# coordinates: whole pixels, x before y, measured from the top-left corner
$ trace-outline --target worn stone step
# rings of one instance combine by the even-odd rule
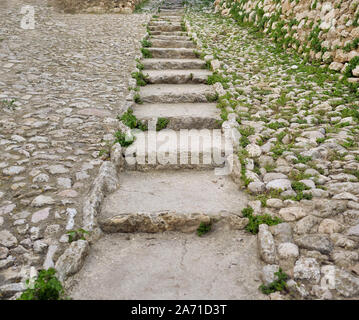
[[[100,226],[104,232],[160,232],[166,230],[173,230],[185,232],[195,232],[202,219],[227,217],[231,216],[241,222],[241,211],[247,203],[248,199],[244,192],[240,192],[229,176],[217,176],[213,170],[204,170],[200,171],[186,170],[176,171],[162,170],[160,171],[138,172],[121,172],[119,176],[119,189],[112,194],[105,198],[99,218]],[[160,220],[164,220],[165,225],[155,226]]]
[[[164,17],[155,18],[157,19],[152,19],[151,22],[153,21],[166,22],[170,22],[174,23],[173,22],[181,24],[182,20],[183,22],[183,17],[181,16],[168,16],[170,17],[162,16]]]
[[[158,14],[160,17],[165,16],[172,16],[183,17],[184,13],[182,10],[182,12],[180,11],[162,11]]]
[[[186,36],[168,35],[155,35],[151,37],[151,41],[156,40],[172,40],[187,41],[191,41],[190,37]]]
[[[183,8],[178,10],[170,9],[168,9],[160,8],[160,13],[157,15],[162,16],[170,16],[168,15],[175,16],[180,16],[184,14],[184,12]]]
[[[195,44],[191,41],[187,40],[183,41],[184,40],[171,40],[155,39],[151,39],[152,47],[159,48],[195,48]]]
[[[148,76],[148,82],[151,84],[174,84],[197,83],[206,83],[208,78],[212,73],[211,71],[204,69],[200,69],[198,70],[194,69],[182,70],[172,70],[144,70],[143,73]]]
[[[202,129],[198,130],[194,129],[189,130],[183,129],[176,131],[169,129],[164,129],[160,131],[142,131],[134,133],[135,137],[135,141],[128,147],[124,150],[125,160],[124,169],[129,170],[138,170],[140,171],[152,169],[174,169],[178,170],[188,168],[194,169],[215,168],[222,168],[225,163],[225,153],[229,153],[232,148],[230,139],[225,139],[220,129]]]
[[[155,48],[151,47],[147,49],[151,52],[152,58],[173,58],[171,59],[180,58],[196,58],[196,56],[193,49],[189,48]]]
[[[169,120],[168,129],[178,130],[183,129],[201,129],[205,128],[210,129],[217,129],[221,128],[221,119],[219,115],[219,111],[215,103],[177,103],[175,104],[136,104],[133,108],[135,116],[141,120],[149,120],[153,118],[166,118]]]
[[[160,7],[161,12],[169,11],[178,12],[184,11],[184,6],[182,5],[175,4],[175,5],[167,3],[164,4],[164,5]]]
[[[168,32],[179,31],[183,31],[182,28],[183,27],[179,24],[166,24],[160,25],[160,24],[158,25],[150,25],[148,26],[150,31],[164,31]]]
[[[181,22],[179,21],[158,21],[154,20],[156,21],[150,21],[148,25],[149,28],[154,27],[171,26],[177,26],[175,27],[181,26]]]
[[[159,7],[162,9],[175,10],[179,10],[184,9],[184,7],[183,3],[176,2],[172,2],[168,1],[164,3],[163,4],[163,5]]]
[[[187,33],[183,31],[173,31],[169,32],[165,31],[151,31],[151,35],[162,35],[179,36],[187,36]]]
[[[180,16],[161,16],[157,18],[154,18],[150,21],[170,21],[181,22],[183,18]]]
[[[215,223],[210,234],[199,238],[194,230],[192,233],[169,232],[149,234],[145,233],[128,234],[122,233],[105,234],[91,245],[91,253],[85,260],[83,268],[74,277],[73,285],[67,293],[73,300],[244,300],[269,300],[268,295],[263,294],[258,288],[260,283],[259,279],[263,266],[257,253],[258,248],[256,237],[243,230],[230,230]],[[154,313],[149,309],[141,319],[155,318],[147,314],[156,314],[158,319],[167,319],[159,312]],[[192,226],[193,230],[198,227],[198,222],[194,221]],[[202,307],[209,314],[211,307],[206,308]],[[186,310],[195,310],[193,305]],[[164,315],[172,313],[165,310]],[[211,310],[216,310],[214,305]]]
[[[154,84],[141,87],[140,92],[141,99],[145,103],[183,103],[208,102],[208,99],[215,97],[215,92],[212,86],[201,84]]]
[[[181,25],[181,17],[177,17],[179,18],[175,20],[173,19],[161,19],[151,20],[148,25],[150,26],[167,25]]]
[[[206,62],[200,59],[155,59],[151,58],[149,59],[144,59],[141,61],[144,66],[144,69],[152,69],[156,70],[171,69],[204,69],[206,66]]]

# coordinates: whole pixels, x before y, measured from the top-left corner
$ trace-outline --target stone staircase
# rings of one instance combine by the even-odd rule
[[[221,128],[219,112],[214,102],[216,94],[212,86],[207,85],[207,79],[212,73],[207,69],[204,61],[196,57],[195,50],[195,45],[187,35],[182,26],[183,7],[177,1],[161,7],[160,13],[152,18],[148,26],[151,36],[149,40],[152,45],[148,49],[152,58],[146,58],[141,61],[144,67],[142,71],[147,78],[148,84],[140,89],[140,96],[142,104],[136,104],[133,109],[135,115],[139,120],[147,121],[153,118],[165,118],[169,120],[167,128],[178,131],[182,129],[205,129],[212,130]],[[223,149],[223,139],[213,139],[213,131],[210,131],[212,147],[204,152],[212,154]],[[146,134],[145,137],[138,137],[130,150],[136,150],[140,145],[144,147],[144,139],[147,140]],[[177,140],[178,151],[188,144]],[[197,151],[196,146],[189,144],[189,153]],[[200,132],[192,133],[195,139],[200,139]],[[222,166],[223,162],[217,165],[212,161],[213,167]],[[202,163],[198,163],[198,168],[203,168]],[[157,139],[161,140],[161,134],[158,134]],[[180,136],[179,131],[175,135]],[[157,146],[161,146],[160,140]],[[171,164],[168,168],[174,168]],[[196,168],[196,165],[190,167]]]
[[[221,119],[214,98],[216,94],[214,88],[207,84],[207,78],[213,73],[207,69],[204,61],[196,57],[195,46],[182,27],[183,8],[176,1],[162,7],[159,14],[154,16],[148,26],[151,35],[148,40],[153,45],[148,48],[152,56],[141,60],[144,67],[142,71],[147,80],[147,85],[140,87],[140,103],[133,105],[133,112],[137,119],[146,122],[152,119],[166,118],[168,122],[166,129],[159,131],[147,131],[138,133],[133,144],[126,148],[125,157],[133,156],[137,159],[133,163],[125,162],[126,174],[120,173],[121,188],[105,200],[99,222],[105,232],[118,231],[124,232],[164,230],[153,226],[159,222],[146,223],[149,214],[160,220],[164,217],[162,212],[171,212],[170,217],[176,217],[177,226],[173,228],[167,220],[165,229],[174,229],[188,232],[195,231],[201,220],[219,214],[220,210],[212,203],[210,198],[214,199],[214,194],[223,194],[219,198],[225,199],[221,187],[217,186],[217,181],[222,181],[222,187],[228,184],[227,192],[233,196],[232,200],[238,196],[237,186],[227,177],[217,177],[212,169],[224,166],[226,150],[231,142],[226,140],[221,131]],[[133,180],[140,181],[139,185],[147,187],[137,189],[140,194],[151,188],[154,193],[147,197],[142,195],[143,207],[139,207],[139,196],[130,197],[128,190],[132,190]],[[240,210],[237,201],[229,201],[229,208],[224,204],[228,201],[217,201],[225,209],[221,211],[239,214]],[[127,224],[135,218],[136,220],[131,227]],[[119,204],[123,199],[127,199],[126,204]],[[189,199],[187,207],[182,205]],[[186,194],[186,201],[182,198]],[[205,190],[204,195],[199,194]],[[204,214],[198,216],[199,212]],[[238,202],[243,203],[242,199]]]
[[[167,127],[160,131],[149,130],[136,135],[136,141],[125,150],[126,160],[130,154],[137,158],[133,164],[126,163],[119,175],[119,188],[104,199],[97,220],[105,235],[92,247],[93,251],[76,280],[78,284],[71,292],[75,299],[240,299],[266,298],[257,293],[258,279],[247,275],[249,264],[254,275],[262,266],[256,254],[256,239],[242,231],[247,221],[241,217],[241,211],[247,204],[248,198],[228,176],[216,175],[214,169],[223,166],[227,140],[222,133],[219,111],[213,101],[214,89],[205,83],[211,72],[207,70],[205,62],[197,58],[194,52],[195,46],[183,30],[181,23],[183,12],[181,1],[169,0],[161,8],[158,18],[149,23],[152,57],[141,60],[144,74],[148,76],[148,84],[140,88],[139,95],[143,103],[133,106],[134,115],[141,121],[162,118],[169,120]],[[217,221],[208,237],[198,237],[196,231],[201,223],[209,224]],[[163,147],[168,138],[170,143]]]

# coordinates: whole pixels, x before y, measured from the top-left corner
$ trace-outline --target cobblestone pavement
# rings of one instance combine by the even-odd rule
[[[267,213],[284,221],[277,226],[268,227],[262,223],[258,235],[259,253],[263,261],[267,263],[263,270],[264,283],[268,284],[274,278],[265,278],[280,267],[292,278],[288,284],[298,298],[327,299],[358,296],[359,292],[359,199],[359,165],[358,134],[359,128],[358,95],[340,81],[340,75],[324,66],[319,66],[309,63],[292,53],[286,52],[276,46],[273,42],[247,25],[242,25],[232,18],[214,14],[213,9],[198,0],[186,16],[186,25],[200,49],[199,55],[209,62],[216,73],[216,83],[220,82],[222,87],[217,106],[221,111],[223,122],[236,124],[241,135],[238,142],[238,161],[241,168],[238,173],[242,186],[254,198],[250,204],[256,215]],[[285,298],[276,295],[272,298]]]
[[[105,145],[103,137],[106,133],[106,117],[115,118],[121,109],[127,94],[129,77],[139,51],[139,41],[145,32],[145,24],[149,16],[145,14],[121,15],[92,15],[88,14],[72,15],[58,13],[44,1],[12,1],[3,4],[0,13],[0,98],[1,104],[0,133],[0,287],[15,282],[28,273],[28,266],[49,267],[62,252],[67,242],[66,232],[82,227],[81,206],[82,200],[99,166],[102,162],[99,152]],[[35,10],[35,30],[21,29],[22,5],[32,5]],[[3,291],[3,295],[16,293],[16,287]]]
[[[359,128],[358,96],[342,83],[338,74],[324,67],[314,66],[295,55],[281,51],[270,41],[247,26],[241,26],[229,17],[222,17],[201,4],[187,11],[183,25],[201,50],[194,54],[206,60],[214,74],[208,77],[207,84],[213,84],[218,96],[217,107],[222,119],[222,129],[228,127],[238,129],[237,149],[232,176],[252,198],[247,209],[254,216],[266,214],[281,221],[275,225],[260,224],[257,238],[259,255],[264,264],[261,275],[263,284],[268,285],[275,280],[274,273],[281,268],[291,278],[286,282],[293,298],[324,299],[357,298],[359,294],[359,166],[358,134]],[[81,204],[98,166],[103,162],[99,152],[106,147],[106,126],[122,111],[129,84],[129,79],[150,15],[64,15],[56,13],[39,1],[35,2],[36,26],[34,30],[20,29],[22,1],[10,3],[0,16],[0,98],[3,111],[0,122],[0,168],[1,178],[0,193],[0,291],[4,299],[23,289],[20,279],[28,276],[30,265],[39,268],[52,266],[68,242],[67,231],[81,227]],[[87,241],[80,240],[72,244],[80,254],[88,249]],[[272,292],[270,299],[286,299],[291,297]],[[156,82],[156,71],[149,78]],[[146,98],[146,87],[139,91]],[[61,264],[67,266],[65,257]]]

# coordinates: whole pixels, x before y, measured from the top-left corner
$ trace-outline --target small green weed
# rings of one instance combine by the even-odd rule
[[[274,130],[279,130],[277,129],[282,128],[286,127],[286,124],[282,122],[273,122],[269,124],[268,123],[267,127]]]
[[[280,267],[279,270],[279,271],[274,273],[274,274],[277,278],[276,280],[271,283],[267,285],[263,285],[263,284],[259,287],[262,292],[263,293],[267,295],[279,291],[279,292],[286,291],[287,289],[287,285],[286,281],[290,278],[289,277],[285,272],[284,273]]]
[[[152,47],[152,43],[147,39],[143,39],[141,42],[142,47],[145,48]]]
[[[211,223],[207,223],[201,222],[198,228],[197,229],[197,235],[201,237],[202,236],[210,231],[212,227],[212,224]]]
[[[18,299],[19,300],[64,300],[64,290],[62,285],[55,275],[56,269],[50,268],[47,270],[40,270],[37,278],[34,283],[33,288],[27,288]],[[29,285],[29,279],[25,282]]]
[[[143,74],[141,71],[139,72],[134,72],[131,74],[132,78],[136,79],[136,82],[137,86],[145,86],[148,82],[148,76]]]
[[[141,52],[144,58],[152,58],[152,53],[146,48],[141,48]]]
[[[138,104],[143,104],[143,102],[139,93],[135,93],[133,99],[134,97],[134,102]]]
[[[69,244],[70,243],[74,241],[81,240],[86,240],[85,237],[85,235],[89,235],[89,232],[81,228],[80,228],[76,230],[72,230],[68,232],[67,232]]]
[[[270,226],[272,225],[276,225],[283,222],[282,221],[281,219],[277,217],[272,218],[269,214],[260,215],[254,216],[253,213],[253,208],[249,207],[242,209],[242,212],[243,216],[249,219],[249,223],[247,225],[245,229],[249,232],[253,234],[257,234],[259,230],[259,225],[262,224],[266,224]]]
[[[225,90],[229,88],[228,81],[229,83],[229,79],[222,76],[215,72],[212,75],[208,76],[207,80],[207,84],[210,85],[212,85],[218,82],[220,82]]]
[[[169,123],[169,120],[167,118],[163,118],[161,117],[157,119],[156,127],[156,131],[159,131],[166,128]]]
[[[347,149],[348,149],[352,148],[356,146],[356,142],[353,139],[347,138],[346,141],[342,142],[341,145],[342,146],[346,148]]]
[[[295,155],[297,156],[297,160],[294,160],[295,165],[296,164],[300,163],[305,164],[313,159],[309,156],[303,156],[299,154]]]
[[[130,145],[134,142],[135,138],[133,137],[129,137],[124,133],[120,130],[119,130],[114,134],[116,139],[115,142],[115,143],[119,143],[122,147],[126,147]]]
[[[297,181],[295,181],[291,183],[291,185],[294,191],[299,192],[306,190],[307,190],[311,189],[306,185],[304,183]]]
[[[143,131],[146,131],[147,129],[147,125],[144,124],[136,118],[137,117],[133,114],[133,110],[129,108],[119,119],[120,120],[127,126],[132,129],[139,129]]]
[[[141,72],[144,68],[144,66],[141,62],[138,61],[137,65],[136,63],[137,70],[138,68]]]

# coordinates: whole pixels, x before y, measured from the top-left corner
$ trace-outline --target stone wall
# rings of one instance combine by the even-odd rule
[[[240,23],[254,25],[270,36],[280,45],[287,48],[292,48],[309,59],[329,64],[330,69],[342,72],[350,82],[359,82],[359,60],[359,0],[334,0],[330,1],[312,0],[215,0],[215,10],[221,14],[231,16]]]

